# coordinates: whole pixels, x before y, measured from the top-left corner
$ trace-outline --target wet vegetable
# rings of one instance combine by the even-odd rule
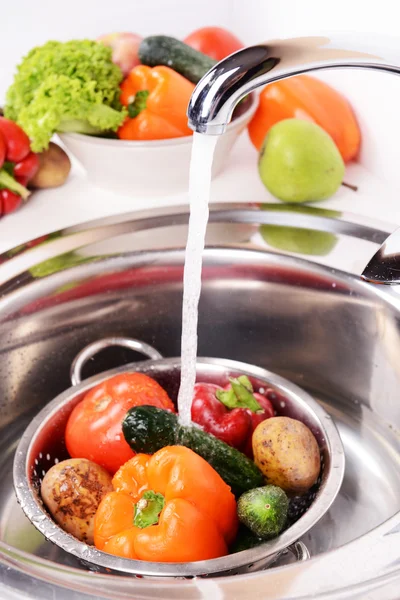
[[[319,446],[313,434],[307,426],[298,420],[282,416],[269,419],[259,424],[253,434],[253,449],[255,462],[266,478],[269,484],[277,485],[285,491],[300,494],[306,492],[317,480],[321,468]]]
[[[134,406],[143,405],[150,405],[174,411],[174,405],[163,388],[153,379],[142,373],[124,373],[115,376],[101,383],[90,390],[72,412],[68,420],[65,433],[66,446],[70,456],[76,458],[81,457],[92,460],[105,468],[111,473],[115,473],[119,468],[123,464],[134,455],[124,438],[122,431],[122,422],[128,410]]]
[[[30,187],[42,189],[58,187],[64,184],[71,170],[71,162],[66,152],[61,147],[50,141],[48,149],[42,152],[38,155],[39,167],[36,173],[32,178],[30,182]]]
[[[230,554],[250,549],[258,546],[264,542],[264,540],[257,536],[241,523],[240,522],[238,533],[234,542],[230,547]]]
[[[207,461],[231,488],[237,494],[262,485],[264,481],[261,473],[257,466],[249,459],[245,455],[197,427],[185,427],[180,425],[176,414],[150,406],[138,406],[129,410],[122,424],[122,429],[126,440],[134,452],[153,453],[166,446],[177,445],[187,446]]]
[[[127,558],[164,562],[185,562],[211,559],[227,554],[229,544],[234,540],[238,526],[235,499],[228,486],[208,463],[190,449],[180,446],[164,447],[151,457],[139,454],[120,468],[113,481],[114,490],[103,499],[95,517],[95,544],[97,548],[109,553]]]
[[[251,440],[253,431],[260,422],[274,415],[274,409],[272,404],[266,396],[255,392],[249,379],[245,375],[231,379],[229,384],[225,388],[209,383],[197,383],[195,386],[191,412],[192,420],[202,426],[205,431],[214,435],[221,440],[252,457],[252,451]]]
[[[277,536],[283,529],[287,520],[289,503],[288,497],[282,489],[273,485],[269,485],[262,487],[250,490],[242,495],[238,501],[238,514],[239,520],[257,536],[264,539],[270,539]]]
[[[67,532],[71,534],[79,540],[89,544],[93,544],[94,516],[104,496],[113,489],[111,477],[107,471],[93,462],[83,459],[68,459],[53,466],[46,474],[41,485],[41,495],[44,502],[55,521]]]

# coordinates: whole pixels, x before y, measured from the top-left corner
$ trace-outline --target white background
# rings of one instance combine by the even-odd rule
[[[33,46],[51,39],[67,39],[73,37],[94,37],[104,32],[128,30],[144,34],[165,33],[182,37],[195,28],[205,25],[220,25],[233,29],[247,44],[273,38],[331,31],[369,32],[372,36],[377,33],[399,36],[400,22],[400,2],[396,0],[172,0],[19,0],[11,1],[1,0],[1,34],[0,38],[1,74],[1,89],[9,79],[14,64],[19,60],[20,56]]]
[[[203,25],[220,25],[233,30],[247,45],[273,38],[325,33],[331,31],[364,33],[366,41],[374,47],[378,36],[394,36],[400,66],[400,2],[396,0],[205,0],[199,2],[184,0],[18,0],[12,1],[1,0],[0,69],[0,102],[11,80],[15,65],[29,49],[50,39],[93,38],[103,33],[128,30],[142,34],[165,33],[180,37]],[[349,172],[361,187],[358,195],[342,190],[325,206],[349,210],[400,223],[400,154],[399,150],[400,126],[400,77],[366,71],[336,71],[319,75],[345,93],[352,103],[362,128],[363,142],[361,158],[362,174],[357,167]],[[84,180],[73,176],[69,184],[56,191],[37,193],[23,210],[0,221],[0,250],[53,229],[114,212],[121,212],[149,205],[138,199],[117,198],[87,186]],[[271,201],[259,180],[255,169],[256,155],[245,135],[231,157],[228,172],[213,183],[213,200],[248,201]],[[158,199],[153,204],[182,203],[186,198]]]

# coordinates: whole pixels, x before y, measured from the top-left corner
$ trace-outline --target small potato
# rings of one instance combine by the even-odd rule
[[[94,462],[84,459],[68,459],[55,465],[46,473],[41,486],[41,495],[44,503],[55,520],[64,530],[85,543],[93,545],[94,516],[101,501],[105,494],[112,490],[112,479],[109,473]]]
[[[39,154],[39,168],[36,174],[29,182],[29,187],[39,189],[44,189],[58,187],[64,184],[71,170],[71,162],[66,152],[61,147],[50,141],[48,149]]]
[[[299,494],[306,492],[317,480],[320,470],[320,453],[318,443],[309,428],[300,421],[286,417],[273,417],[260,423],[253,433],[252,442],[255,462],[267,479],[268,484],[276,485],[288,492]]]

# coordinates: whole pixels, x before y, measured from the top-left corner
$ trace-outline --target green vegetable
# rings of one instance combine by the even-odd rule
[[[217,399],[229,409],[240,408],[247,408],[256,413],[257,412],[262,411],[262,408],[256,399],[253,393],[253,388],[251,383],[247,376],[240,376],[237,378],[230,378],[229,380],[231,385],[229,390],[217,390],[216,395]]]
[[[269,539],[277,536],[285,526],[287,519],[289,505],[289,501],[287,495],[281,488],[272,485],[268,485],[245,492],[239,499],[237,506],[239,520],[256,535],[264,539]]]
[[[119,84],[122,79],[122,71],[112,61],[112,50],[103,44],[88,40],[75,40],[64,43],[52,41],[31,50],[24,58],[18,68],[13,83],[7,93],[5,111],[5,115],[19,124],[31,139],[31,147],[36,153],[47,148],[51,137],[56,132],[70,131],[91,134],[99,134],[104,131],[117,130],[127,114],[119,105]]]
[[[230,554],[236,553],[256,547],[264,542],[264,540],[257,536],[246,527],[241,523],[236,537],[233,543],[229,548]]]
[[[158,523],[159,516],[165,504],[165,497],[161,494],[150,490],[143,493],[142,497],[135,506],[134,515],[134,520],[133,522],[136,527],[144,528]]]
[[[7,189],[19,195],[25,200],[29,197],[30,193],[26,188],[15,180],[9,173],[6,168],[0,169],[0,189]]]
[[[135,118],[146,108],[147,104],[147,99],[150,93],[148,90],[141,90],[136,93],[134,101],[128,105],[128,114],[130,118]]]
[[[195,84],[218,62],[203,54],[195,50],[181,41],[169,36],[158,35],[148,37],[143,39],[139,47],[139,58],[141,63],[152,67],[160,65],[168,66]]]
[[[151,406],[138,406],[130,409],[124,419],[122,428],[125,439],[131,448],[136,452],[141,452],[151,454],[166,446],[175,445],[182,445],[191,449],[207,461],[230,487],[234,493],[238,494],[263,484],[264,479],[260,471],[254,463],[240,452],[197,427],[186,427],[180,425],[176,414]]]

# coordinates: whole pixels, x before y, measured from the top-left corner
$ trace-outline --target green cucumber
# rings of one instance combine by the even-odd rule
[[[238,532],[234,541],[229,548],[229,553],[232,554],[253,548],[258,546],[262,544],[265,540],[257,536],[246,527],[242,524],[240,524]]]
[[[285,492],[277,486],[272,485],[268,485],[245,492],[238,500],[237,508],[239,520],[251,531],[257,536],[263,539],[270,539],[277,536],[283,529],[287,521],[289,502],[288,498]]]
[[[135,452],[152,454],[166,446],[181,445],[188,447],[202,457],[215,469],[236,495],[261,485],[264,483],[263,475],[256,465],[242,453],[199,428],[180,426],[177,415],[168,411],[151,406],[138,406],[130,409],[122,422],[122,428],[125,439],[129,445]]]
[[[195,50],[179,40],[172,37],[161,35],[147,37],[143,39],[139,47],[139,59],[142,64],[152,67],[163,65],[168,66],[180,74],[193,83],[197,83],[217,62],[204,54]]]

